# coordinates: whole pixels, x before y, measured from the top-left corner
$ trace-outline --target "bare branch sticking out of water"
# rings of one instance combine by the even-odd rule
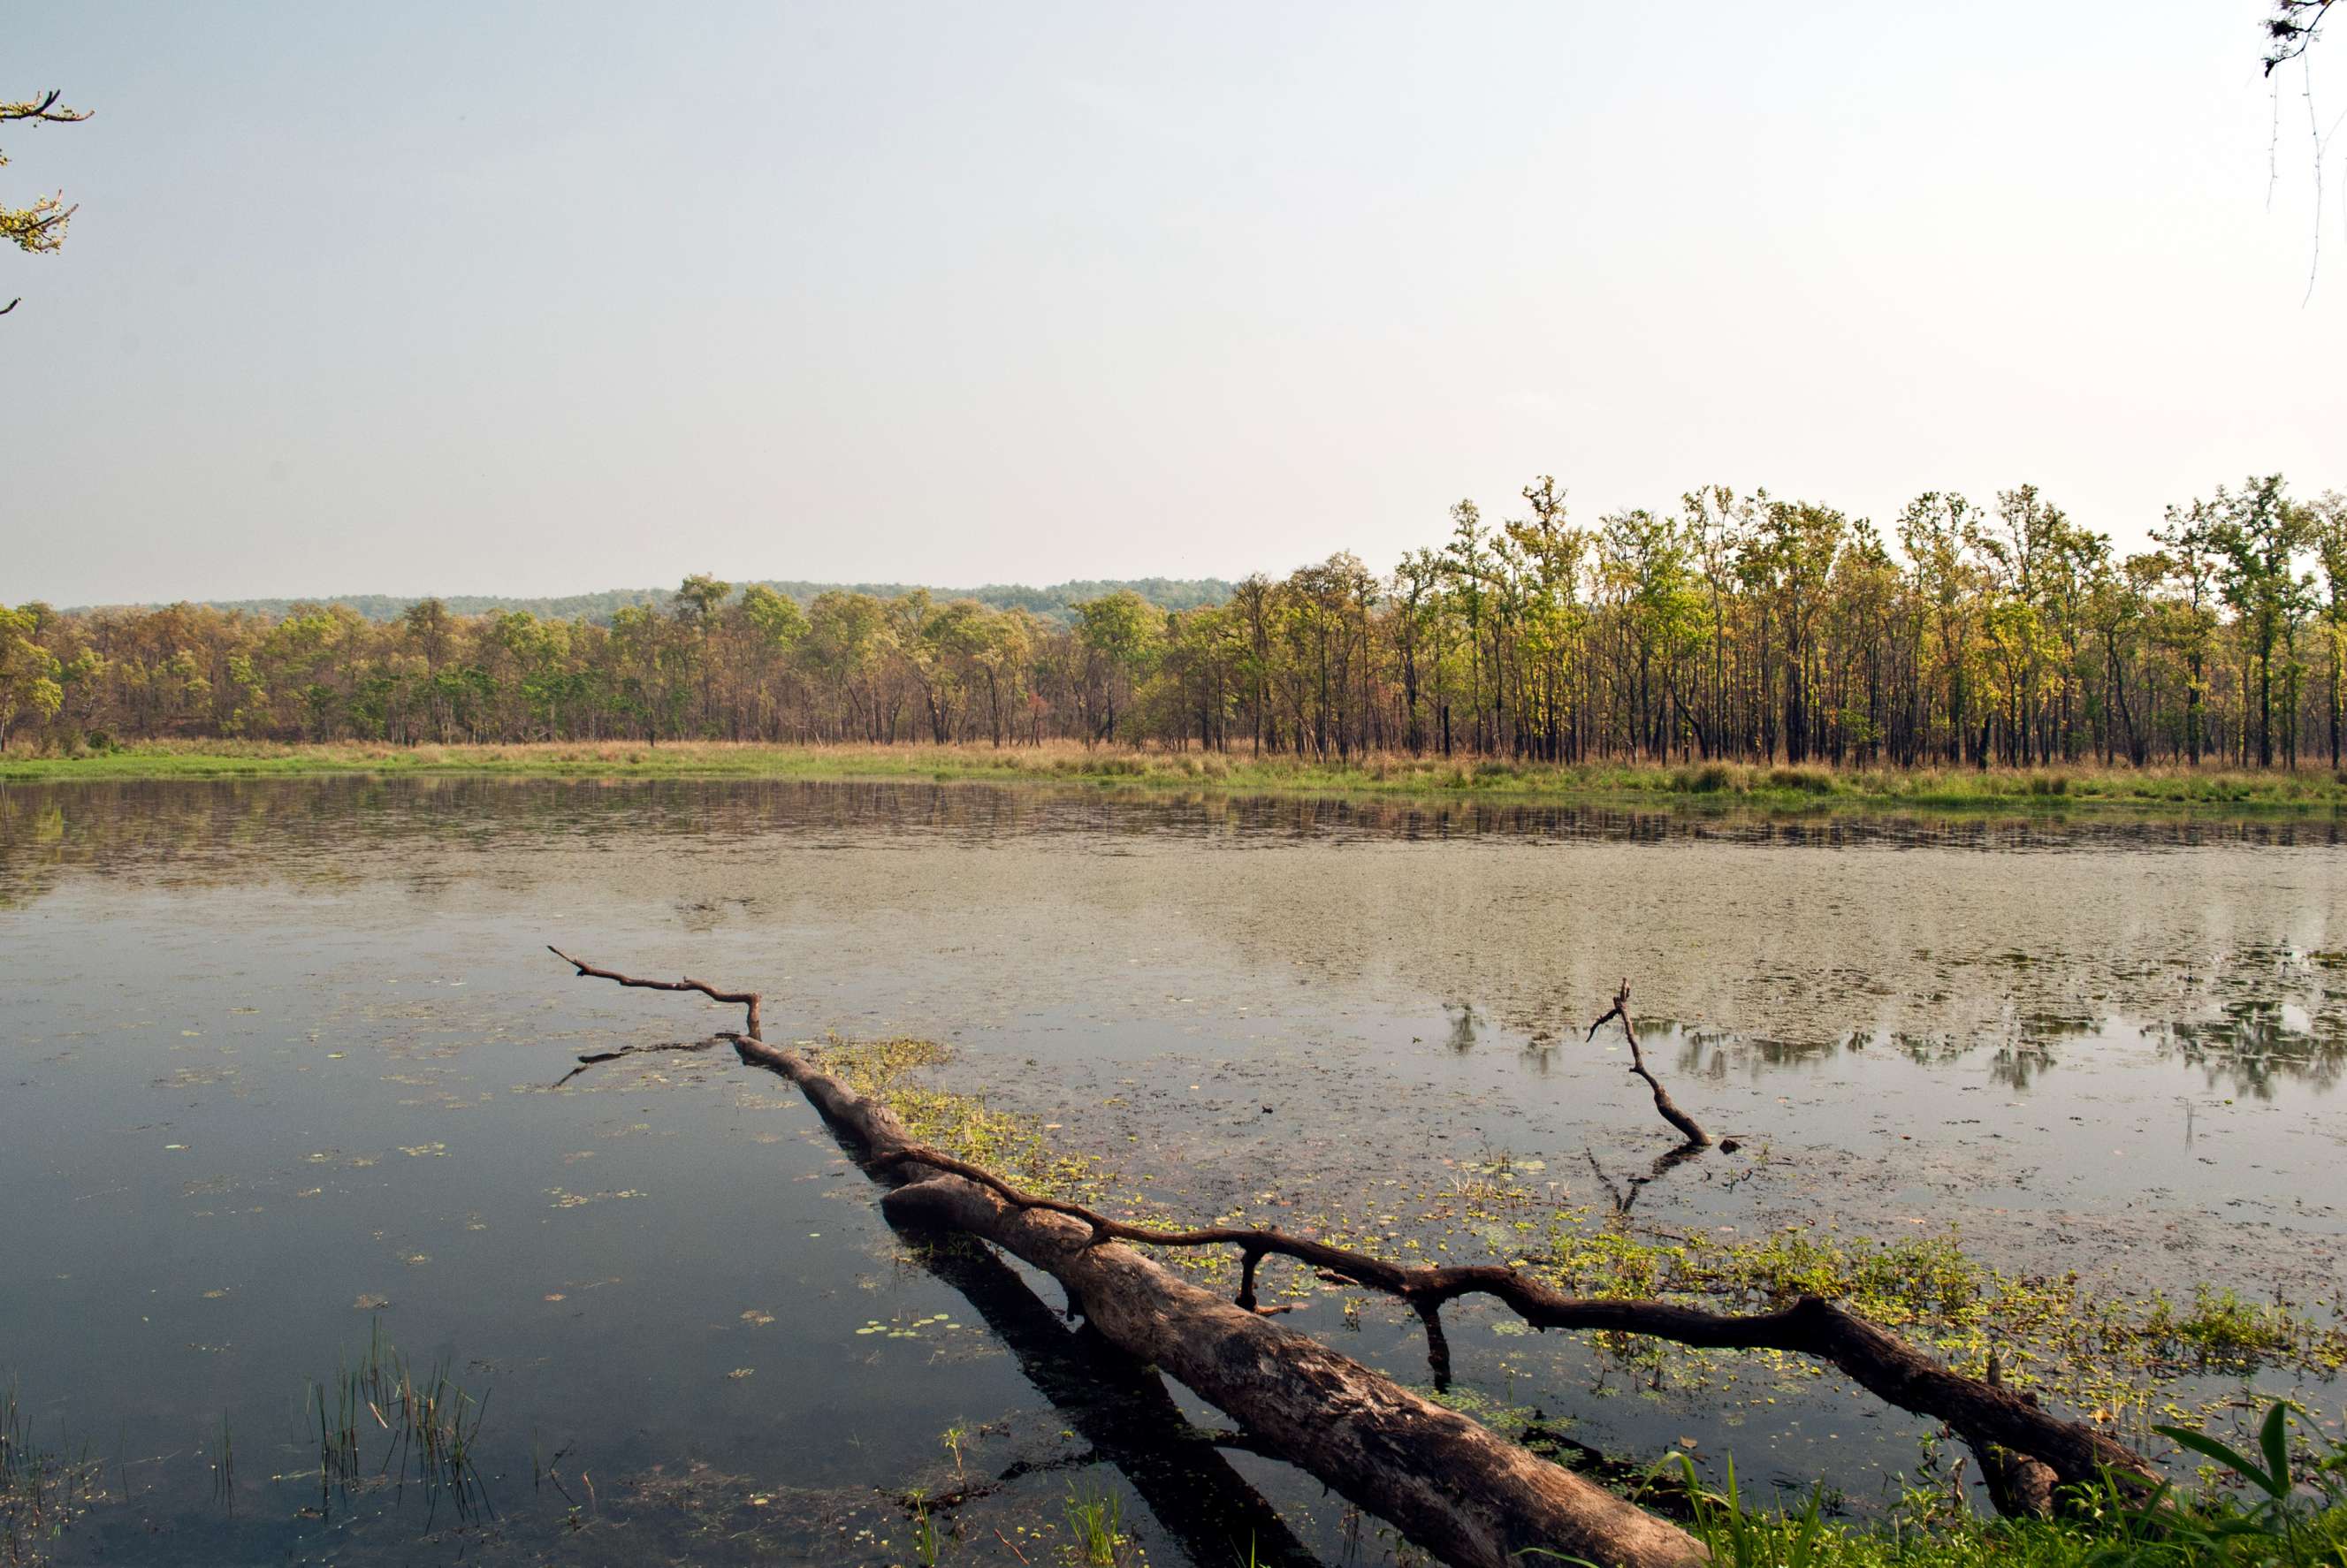
[[[761,993],[754,991],[722,991],[708,983],[687,977],[672,981],[631,977],[579,961],[549,944],[547,950],[574,968],[579,977],[605,979],[625,987],[683,992],[697,992],[721,1003],[745,1007],[744,1033],[753,1040],[761,1037]]]
[[[1610,1009],[1591,1025],[1586,1039],[1593,1041],[1597,1030],[1610,1020],[1619,1019],[1631,1050],[1632,1061],[1629,1071],[1645,1081],[1652,1091],[1656,1111],[1679,1132],[1692,1149],[1709,1148],[1715,1142],[1696,1121],[1676,1106],[1667,1092],[1644,1063],[1642,1051],[1627,1009],[1630,994],[1629,981],[1624,977]]]

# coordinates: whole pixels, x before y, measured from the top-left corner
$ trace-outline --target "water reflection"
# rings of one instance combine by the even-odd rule
[[[2347,1058],[2347,1044],[2328,1030],[2322,1036],[2288,1030],[2264,1020],[2246,1029],[2230,1020],[2214,1025],[2170,1024],[2147,1032],[2164,1053],[2201,1071],[2209,1090],[2223,1089],[2235,1096],[2270,1101],[2281,1081],[2326,1092],[2336,1085]]]
[[[1684,804],[1663,810],[1610,805],[1234,795],[1091,787],[773,780],[515,780],[494,777],[348,778],[198,781],[163,780],[0,785],[0,900],[36,897],[65,869],[170,868],[175,880],[231,876],[243,856],[302,862],[302,875],[329,881],[354,838],[376,845],[415,840],[485,845],[530,835],[587,839],[615,829],[701,840],[740,840],[785,828],[843,846],[882,839],[989,841],[1036,835],[1215,837],[1252,843],[1512,839],[1536,844],[1701,842],[1797,847],[1953,847],[2001,853],[2097,847],[2147,849],[2239,845],[2284,847],[2341,845],[2347,820],[2334,815],[2226,818],[1967,813],[1960,815],[1823,808],[1784,812]]]
[[[2066,1017],[2038,1013],[2015,1020],[2001,1039],[1901,1030],[1854,1030],[1825,1040],[1792,1041],[1673,1021],[1639,1020],[1670,1052],[1676,1075],[1719,1080],[1736,1072],[1756,1080],[1789,1070],[1818,1067],[1860,1052],[1901,1059],[1932,1070],[1979,1061],[1992,1083],[2024,1093],[2084,1050],[2092,1053],[2083,1071],[2100,1074],[2129,1061],[2166,1061],[2197,1070],[2208,1090],[2244,1099],[2271,1100],[2281,1084],[2319,1095],[2332,1091],[2347,1070],[2347,1033],[2342,1033],[2346,1000],[2323,993],[2292,1001],[2256,999],[2229,1002],[2219,1019],[2198,1023],[2131,1020],[2115,1015]]]
[[[1051,917],[1075,909],[1080,930],[1108,934],[1172,916],[1201,954],[1356,986],[1394,978],[1448,1000],[1440,1037],[1458,1053],[1499,1030],[1527,1045],[1526,1068],[1546,1072],[1625,971],[1655,1011],[1737,1033],[1725,1058],[1691,1035],[1683,1071],[1794,1070],[1831,1052],[1877,1049],[1928,1063],[1995,1045],[2010,1084],[2032,1083],[2079,1037],[2127,1029],[2256,1092],[2277,1076],[2327,1085],[2347,1023],[2347,928],[2337,932],[2340,819],[1951,816],[1312,799],[964,784],[345,778],[0,786],[0,906],[30,904],[70,881],[190,889],[261,884],[337,897],[392,887],[425,911],[487,881],[517,896],[553,884],[622,886],[659,899],[687,935],[757,938],[796,917],[816,886],[833,900],[950,910],[982,940],[1006,918],[973,889],[1048,875]],[[975,852],[1019,861],[998,871],[956,859]]]

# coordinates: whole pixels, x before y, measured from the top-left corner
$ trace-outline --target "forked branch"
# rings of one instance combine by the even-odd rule
[[[754,991],[723,991],[706,982],[687,977],[672,981],[632,977],[580,961],[549,944],[547,950],[574,968],[578,976],[608,979],[624,987],[682,992],[697,992],[721,1003],[743,1006],[746,1010],[744,1033],[753,1040],[761,1037],[761,993]]]
[[[1630,984],[1624,977],[1610,1009],[1591,1024],[1586,1040],[1593,1040],[1598,1029],[1610,1020],[1618,1019],[1631,1050],[1632,1061],[1629,1071],[1645,1081],[1651,1091],[1657,1112],[1682,1134],[1689,1145],[1698,1149],[1711,1146],[1714,1141],[1696,1121],[1677,1107],[1668,1093],[1645,1065],[1628,1009]]]
[[[0,103],[0,121],[41,121],[56,123],[77,123],[89,118],[94,111],[79,110],[57,107],[63,89],[51,89],[37,99]]]
[[[2001,1449],[2043,1460],[2062,1484],[2089,1483],[2106,1468],[2125,1478],[2147,1476],[2137,1456],[2088,1428],[2051,1417],[2024,1396],[1949,1370],[1935,1359],[1820,1296],[1804,1296],[1778,1311],[1728,1315],[1660,1300],[1596,1299],[1572,1297],[1517,1270],[1499,1266],[1404,1266],[1275,1229],[1214,1227],[1179,1231],[1153,1230],[1105,1216],[1082,1205],[1022,1191],[994,1173],[926,1145],[909,1143],[875,1156],[878,1167],[920,1165],[962,1177],[993,1192],[1015,1207],[1064,1214],[1089,1227],[1091,1246],[1115,1240],[1164,1247],[1229,1245],[1238,1248],[1245,1264],[1237,1306],[1255,1311],[1255,1265],[1265,1255],[1286,1256],[1358,1286],[1396,1296],[1417,1311],[1428,1327],[1430,1358],[1440,1366],[1449,1360],[1437,1314],[1444,1303],[1471,1294],[1492,1296],[1532,1327],[1635,1334],[1706,1348],[1768,1349],[1809,1356],[1828,1362],[1893,1406],[1944,1421],[1978,1449]],[[756,1060],[750,1042],[735,1040],[746,1059]]]

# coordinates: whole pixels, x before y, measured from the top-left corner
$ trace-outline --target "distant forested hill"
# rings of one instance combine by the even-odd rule
[[[969,598],[993,609],[1021,608],[1061,625],[1072,620],[1071,605],[1128,589],[1161,609],[1182,610],[1222,604],[1232,596],[1233,584],[1219,579],[1179,579],[1153,578],[1138,579],[1072,580],[1041,588],[995,583],[973,589],[928,589],[932,598],[940,602]],[[618,610],[637,605],[667,606],[671,594],[665,589],[621,589],[595,593],[548,598],[456,595],[441,596],[447,609],[457,615],[473,616],[494,611],[525,610],[541,619],[608,622]],[[297,604],[343,604],[375,622],[395,620],[421,597],[364,594],[200,602],[210,608],[280,618]],[[771,579],[763,585],[805,603],[825,591],[840,590],[892,599],[916,590],[916,584],[837,584]],[[736,583],[736,594],[748,583]]]

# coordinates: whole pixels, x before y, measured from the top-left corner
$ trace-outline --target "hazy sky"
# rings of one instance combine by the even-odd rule
[[[347,592],[560,592],[720,576],[971,582],[1279,570],[1348,548],[1384,571],[1463,495],[1509,516],[1527,478],[1553,472],[1583,521],[1713,481],[1827,501],[1884,521],[1916,490],[2037,484],[2080,519],[2133,544],[2169,501],[2277,467],[2304,491],[2347,485],[2347,157],[2334,151],[2321,276],[2303,306],[2314,235],[2307,106],[2294,71],[2281,87],[2277,187],[2268,191],[2275,101],[2258,73],[2260,0],[2137,0],[2125,5],[1243,4],[120,5],[17,1],[0,23],[5,97],[58,86],[98,117],[81,127],[0,127],[0,197],[60,188],[82,207],[60,256],[0,256],[0,599],[73,602]],[[2347,107],[2347,32],[2313,51],[2324,120]]]

